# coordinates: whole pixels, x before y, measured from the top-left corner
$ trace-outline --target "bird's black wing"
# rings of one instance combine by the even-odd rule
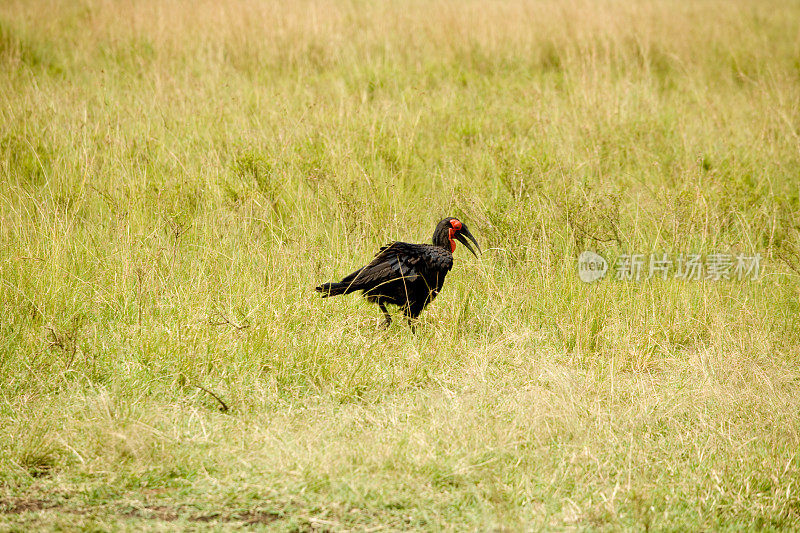
[[[382,284],[401,279],[411,282],[415,281],[425,270],[424,250],[421,245],[399,242],[393,242],[382,247],[370,263],[342,279],[341,283],[351,284],[354,290],[361,288],[372,288]]]

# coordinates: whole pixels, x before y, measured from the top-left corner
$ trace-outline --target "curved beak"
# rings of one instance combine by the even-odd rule
[[[453,237],[460,242],[472,253],[477,257],[477,255],[475,251],[470,244],[467,238],[473,242],[477,248],[479,252],[483,253],[482,252],[478,243],[474,236],[470,233],[466,226],[467,225],[462,225],[461,230],[456,233]]]

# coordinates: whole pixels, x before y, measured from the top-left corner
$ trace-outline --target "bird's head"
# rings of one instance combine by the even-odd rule
[[[433,244],[447,248],[453,253],[456,247],[455,240],[457,240],[466,246],[467,249],[477,257],[477,255],[467,239],[473,242],[480,253],[481,250],[476,239],[469,231],[466,225],[459,220],[453,217],[447,217],[438,223],[433,236]]]

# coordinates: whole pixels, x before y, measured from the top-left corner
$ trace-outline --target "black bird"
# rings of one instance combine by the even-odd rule
[[[386,328],[391,324],[391,317],[384,305],[391,304],[401,307],[413,331],[413,322],[427,305],[437,296],[443,285],[445,277],[453,265],[453,253],[456,247],[455,240],[461,242],[477,257],[467,238],[471,240],[480,251],[478,243],[465,224],[453,217],[448,217],[438,223],[434,232],[431,244],[414,244],[396,241],[382,247],[370,263],[345,277],[339,283],[325,283],[315,288],[325,297],[351,293],[361,290],[368,301],[377,303],[384,315]]]

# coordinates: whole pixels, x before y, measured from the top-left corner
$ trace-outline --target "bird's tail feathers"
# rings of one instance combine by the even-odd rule
[[[351,285],[347,283],[324,283],[320,285],[315,288],[316,291],[322,293],[323,298],[331,296],[341,295],[346,294],[351,291],[347,289],[351,289]]]
[[[315,288],[316,291],[323,293],[322,297],[334,296],[352,293],[352,292],[363,289],[363,284],[359,283],[358,277],[364,268],[361,268],[344,277],[340,282],[324,283]]]

